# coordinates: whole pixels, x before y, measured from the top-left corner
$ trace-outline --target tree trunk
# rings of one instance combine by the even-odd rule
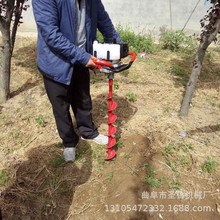
[[[209,45],[215,40],[217,35],[220,30],[220,19],[218,19],[215,24],[213,31],[210,35],[207,36],[203,36],[203,37],[202,41],[201,41],[196,55],[194,59],[193,67],[192,72],[190,76],[190,78],[187,84],[185,95],[181,106],[180,115],[183,116],[187,116],[188,114],[190,104],[195,90],[198,78],[200,74],[205,53]]]
[[[8,0],[4,6],[6,9],[5,13],[5,17],[0,16],[0,28],[2,35],[1,55],[0,72],[0,103],[2,103],[6,101],[9,97],[10,93],[10,82],[11,64],[11,60],[12,52],[10,36],[10,29],[14,8],[15,0]]]
[[[4,28],[4,30],[2,30],[2,43],[1,50],[2,48],[1,55],[0,76],[0,103],[2,103],[6,101],[9,97],[10,91],[10,81],[11,63],[11,53],[10,34],[10,25],[9,28],[7,27]]]
[[[22,12],[21,8],[22,10],[24,5],[24,0],[23,2],[21,1],[16,1],[16,5],[14,15],[14,21],[11,32],[11,52],[13,53],[15,41],[16,39],[16,35],[19,23],[21,16]]]

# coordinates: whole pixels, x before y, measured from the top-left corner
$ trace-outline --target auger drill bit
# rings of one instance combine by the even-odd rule
[[[125,54],[121,57],[125,57],[131,54],[132,58],[128,64],[122,64],[119,59],[118,62],[111,62],[109,59],[105,60],[101,58],[95,59],[93,59],[93,61],[97,66],[92,70],[98,69],[103,73],[107,75],[109,79],[109,95],[108,100],[109,104],[108,117],[108,145],[104,147],[106,148],[104,149],[108,149],[108,157],[104,159],[109,161],[114,159],[116,155],[116,151],[112,148],[116,145],[116,140],[113,136],[116,132],[116,127],[112,124],[117,120],[117,116],[112,112],[117,108],[117,103],[113,101],[113,85],[114,73],[118,73],[130,68],[135,60],[136,58],[136,54],[132,52],[127,51],[128,48],[125,47]],[[93,55],[97,57],[97,51],[93,51]],[[107,50],[108,56],[106,57],[110,56],[110,52],[108,51]],[[103,50],[102,46],[104,45],[99,45],[101,46],[100,50]],[[113,46],[111,44],[109,47]]]
[[[109,96],[108,100],[109,102],[108,119],[108,146],[104,147],[108,149],[108,157],[104,159],[107,160],[112,160],[116,155],[116,153],[114,149],[113,148],[116,143],[116,139],[111,135],[114,135],[116,132],[116,126],[115,128],[112,124],[116,121],[117,117],[113,112],[113,110],[115,110],[117,106],[117,104],[112,100],[113,96],[113,79],[109,79]]]

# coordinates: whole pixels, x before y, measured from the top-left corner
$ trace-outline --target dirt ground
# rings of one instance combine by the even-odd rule
[[[114,101],[119,105],[114,112],[119,117],[115,123],[117,130],[117,156],[115,161],[105,163],[106,152],[104,148],[90,142],[80,141],[77,147],[77,161],[72,164],[66,164],[63,159],[62,154],[63,149],[58,135],[50,104],[47,97],[36,63],[36,39],[19,37],[17,42],[12,65],[11,90],[11,99],[0,107],[0,205],[3,219],[18,219],[27,220],[32,219],[101,220],[116,219],[145,220],[163,219],[168,220],[215,220],[220,219],[220,166],[216,166],[213,172],[204,172],[204,164],[209,158],[220,163],[220,46],[211,48],[206,56],[203,69],[188,117],[180,117],[179,112],[184,91],[184,86],[189,76],[193,59],[193,53],[161,51],[153,54],[147,55],[144,59],[138,58],[130,70],[115,76]],[[108,79],[102,75],[91,75],[91,93],[93,101],[93,117],[100,133],[107,134],[107,105]]]

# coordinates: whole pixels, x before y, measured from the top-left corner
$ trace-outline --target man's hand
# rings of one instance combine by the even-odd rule
[[[92,59],[97,59],[97,58],[93,56],[92,55],[90,59],[86,65],[86,67],[91,68],[95,68],[96,66],[96,65],[93,61]]]

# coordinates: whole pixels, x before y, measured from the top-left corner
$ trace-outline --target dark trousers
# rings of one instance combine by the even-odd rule
[[[88,69],[83,67],[76,66],[74,69],[70,85],[65,85],[57,82],[43,75],[44,83],[47,94],[50,101],[51,102],[56,123],[59,134],[63,142],[64,147],[75,147],[77,144],[79,139],[77,134],[75,133],[70,113],[70,106],[71,106],[75,116],[77,124],[77,128],[82,136],[84,138],[88,139],[95,138],[99,134],[96,127],[93,122],[92,117],[92,103],[90,93],[90,74]]]

